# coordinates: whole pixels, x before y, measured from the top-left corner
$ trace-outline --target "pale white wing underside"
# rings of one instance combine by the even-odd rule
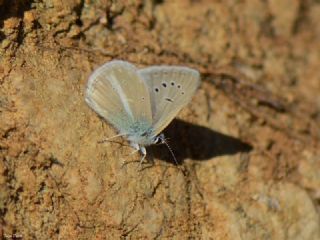
[[[173,119],[183,107],[189,103],[200,83],[200,76],[199,72],[191,68],[174,66],[154,66],[138,70],[139,73],[145,81],[149,89],[151,101],[152,119],[153,128],[156,135],[160,133]]]
[[[125,132],[131,123],[137,121],[144,121],[152,123],[152,116],[149,91],[144,81],[138,73],[136,68],[132,64],[122,61],[112,61],[101,66],[93,72],[88,81],[85,99],[89,106],[94,109],[97,113],[108,121],[121,132]]]

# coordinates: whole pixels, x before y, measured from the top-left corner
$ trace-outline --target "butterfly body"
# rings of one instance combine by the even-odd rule
[[[129,127],[127,132],[120,132],[124,135],[128,137],[127,138],[130,142],[140,144],[138,145],[144,146],[148,146],[154,144],[156,136],[154,135],[154,131],[151,125],[148,123],[142,120],[134,122],[129,126]]]
[[[157,143],[166,143],[163,134],[159,134],[168,125],[181,109],[184,106],[190,101],[200,82],[200,76],[198,71],[186,67],[170,66],[157,66],[138,69],[133,65],[124,61],[115,60],[101,66],[93,72],[88,81],[85,100],[92,109],[109,122],[119,131],[119,135],[126,137],[134,148],[141,151],[145,158],[146,152],[145,147]]]

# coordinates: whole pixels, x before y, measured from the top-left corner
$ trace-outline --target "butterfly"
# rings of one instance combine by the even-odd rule
[[[123,136],[126,137],[130,144],[136,151],[140,151],[143,156],[140,161],[142,163],[147,154],[145,147],[153,144],[157,144],[161,143],[166,144],[177,165],[177,161],[162,132],[174,118],[182,108],[190,102],[192,97],[200,84],[200,75],[198,71],[187,67],[179,66],[154,66],[138,69],[129,62],[118,60],[113,60],[97,68],[90,76],[88,81],[85,95],[85,99],[88,105],[98,114],[106,120],[115,128],[118,130],[119,134],[113,137]]]

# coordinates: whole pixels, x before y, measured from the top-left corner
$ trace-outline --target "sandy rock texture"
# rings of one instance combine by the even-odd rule
[[[179,0],[0,0],[0,237],[7,239],[15,237],[19,239],[141,239],[290,240],[320,240],[320,27],[320,3],[316,0],[253,0],[247,1]],[[143,170],[137,170],[138,164],[133,162],[122,167],[123,161],[140,160],[139,154],[129,156],[131,149],[123,138],[114,142],[98,143],[102,139],[116,134],[115,130],[92,111],[84,101],[84,90],[89,75],[96,67],[113,59],[124,59],[141,67],[158,64],[186,65],[201,71],[202,83],[193,100],[164,131],[181,165],[175,166],[168,150],[163,146],[153,146],[147,150],[154,160],[143,165]]]

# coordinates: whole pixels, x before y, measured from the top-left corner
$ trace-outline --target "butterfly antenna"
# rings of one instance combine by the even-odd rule
[[[173,151],[167,142],[166,139],[163,139],[163,143],[166,145],[170,152],[177,166],[178,165],[179,165],[177,160],[173,152]]]

